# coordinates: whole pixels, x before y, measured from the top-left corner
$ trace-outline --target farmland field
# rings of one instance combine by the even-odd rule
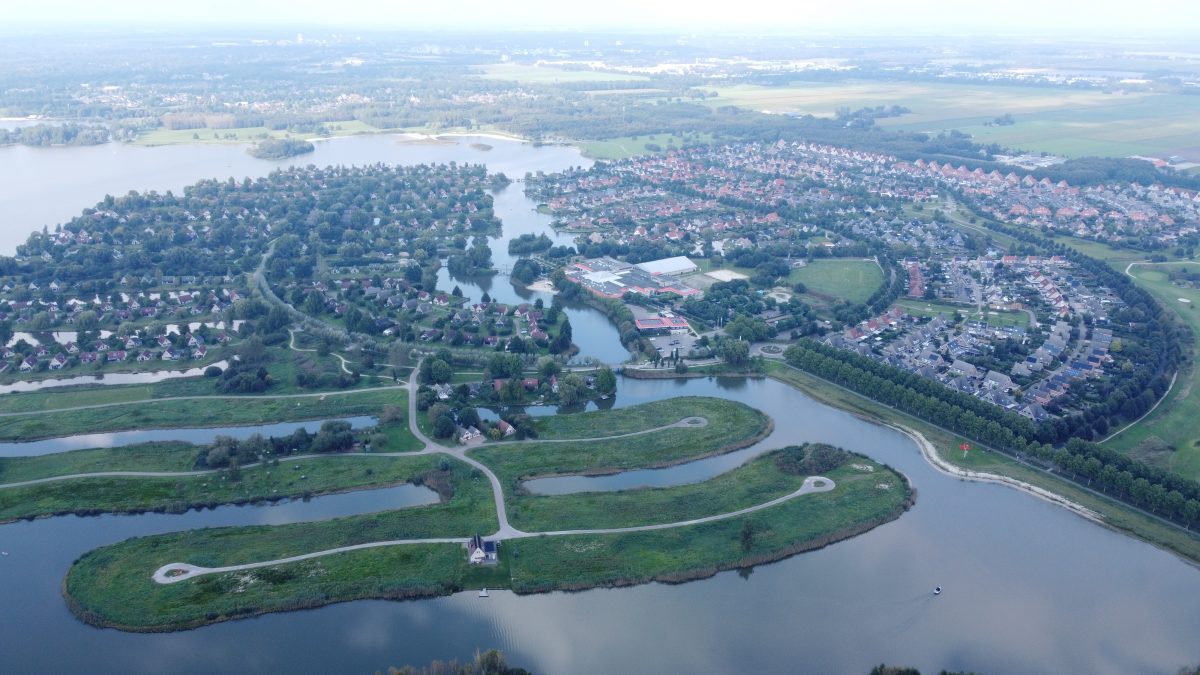
[[[805,284],[808,293],[820,297],[846,300],[858,303],[866,301],[883,283],[883,272],[874,261],[858,259],[834,259],[832,260],[816,260],[803,267],[792,270],[788,278],[789,283],[801,282]]]
[[[736,86],[717,89],[719,96],[708,100],[713,105],[733,105],[774,112],[798,112],[831,117],[839,107],[857,108],[880,105],[902,105],[913,113],[876,121],[881,128],[933,132],[954,129],[970,134],[980,142],[1068,156],[1127,156],[1133,154],[1167,155],[1176,154],[1200,160],[1200,115],[1200,101],[1190,96],[1147,93],[1107,93],[1100,91],[1007,86],[988,86],[940,83],[859,82],[817,83],[795,82],[788,87]],[[1009,126],[984,126],[987,122],[1006,113],[1012,114],[1017,123]]]

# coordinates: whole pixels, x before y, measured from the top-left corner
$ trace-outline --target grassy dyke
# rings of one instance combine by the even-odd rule
[[[401,387],[378,391],[333,393],[295,398],[219,398],[178,401],[147,401],[133,405],[87,409],[35,415],[21,415],[0,418],[0,440],[17,440],[24,441],[68,435],[138,429],[251,425],[361,415],[378,415],[384,405],[407,406],[406,391]]]
[[[437,461],[429,456],[395,457],[364,455],[333,455],[283,462],[277,466],[258,466],[242,469],[236,481],[225,471],[188,476],[166,477],[101,477],[73,479],[23,487],[0,489],[0,523],[21,519],[68,514],[133,513],[152,511],[183,512],[191,508],[208,507],[224,504],[240,504],[390,486],[419,481],[422,475],[436,468]]]
[[[271,584],[245,584],[254,592],[230,594],[229,574],[172,585],[156,585],[149,576],[158,566],[181,561],[211,567],[282,558],[315,551],[381,540],[467,536],[496,529],[496,516],[488,482],[463,462],[431,456],[404,458],[430,463],[422,480],[443,495],[442,504],[320,521],[271,526],[213,528],[135,538],[91,551],[72,564],[63,585],[71,610],[88,623],[144,631],[180,629],[240,616],[326,604],[330,601],[367,597],[364,584],[379,583],[380,597],[418,597],[452,589],[454,565],[442,564],[456,556],[465,568],[465,556],[460,547],[399,547],[332,556],[320,560],[257,570],[256,575],[270,576],[273,569],[284,569],[279,578],[285,577],[299,565],[307,570],[266,604],[259,605],[260,593],[270,594]],[[375,569],[375,576],[357,574]],[[438,467],[445,460],[448,470]]]
[[[170,585],[154,584],[149,574],[164,563],[185,561],[209,567],[269,559],[363,541],[422,536],[462,536],[455,526],[471,525],[471,519],[448,520],[446,511],[460,499],[475,504],[474,517],[492,516],[485,507],[488,495],[457,465],[453,470],[457,492],[448,504],[369,516],[275,527],[225,528],[138,538],[92,551],[75,562],[64,581],[62,590],[73,613],[90,624],[134,631],[182,630],[225,620],[365,598],[402,599],[442,595],[466,588],[507,588],[527,592],[625,585],[655,581],[677,582],[710,576],[719,570],[763,564],[859,534],[899,516],[912,502],[912,491],[902,477],[886,467],[871,473],[852,472],[840,477],[837,489],[809,495],[739,518],[658,532],[566,537],[536,537],[506,542],[501,549],[501,564],[490,568],[468,567],[462,547],[451,544],[415,544],[357,551],[253,570],[218,574]],[[742,532],[747,520],[754,532],[747,548]],[[878,483],[889,483],[893,489],[879,489]]]
[[[712,397],[685,396],[650,402],[626,408],[545,417],[537,420],[538,438],[547,440],[607,437],[643,431],[675,423],[685,418],[697,416],[706,418],[712,426],[741,426],[747,424],[748,419],[762,417],[761,413],[741,403]]]
[[[570,529],[599,529],[629,527],[664,522],[676,522],[737,511],[790,494],[802,486],[806,476],[783,473],[776,465],[776,453],[772,452],[754,459],[746,464],[704,482],[665,488],[643,488],[613,492],[595,492],[560,495],[518,495],[511,499],[509,515],[514,526],[529,531],[546,531]],[[856,479],[863,472],[842,466],[823,475],[833,480],[840,490],[843,482]],[[883,468],[872,460],[855,456],[855,463]]]
[[[740,415],[730,424],[710,424],[702,427],[677,427],[651,432],[632,438],[617,438],[586,441],[509,443],[488,444],[470,451],[470,456],[488,465],[500,478],[509,494],[517,492],[519,481],[532,477],[575,474],[598,475],[638,469],[662,467],[686,461],[729,452],[755,443],[768,435],[772,427],[771,419],[756,410],[745,408],[752,414]]]
[[[200,446],[182,442],[152,442],[113,448],[101,448],[80,450],[37,456],[0,458],[0,484],[13,483],[65,475],[106,471],[191,471]]]
[[[365,598],[402,599],[445,595],[467,587],[506,587],[509,574],[507,563],[488,568],[467,565],[463,546],[451,544],[423,544],[365,550],[279,566],[203,577],[195,581],[163,586],[150,582],[146,574],[131,579],[103,550],[85,557],[86,566],[77,565],[64,583],[64,593],[74,614],[89,624],[141,632],[158,632],[186,629],[227,620],[273,612],[294,610]],[[89,590],[109,586],[104,598],[96,598]]]
[[[835,491],[805,495],[776,506],[741,517],[675,529],[621,534],[538,537],[507,543],[512,569],[512,589],[520,593],[584,589],[599,586],[626,586],[654,581],[679,582],[709,577],[721,570],[746,567],[778,560],[800,552],[816,549],[867,531],[900,516],[912,503],[913,493],[904,478],[888,468],[871,474],[842,475]],[[742,545],[742,531],[748,521],[753,531],[752,545],[747,549]],[[891,490],[878,489],[880,482],[893,485]]]
[[[814,399],[872,421],[902,426],[919,432],[935,447],[939,455],[949,463],[962,468],[1007,476],[1058,494],[1098,514],[1105,525],[1170,551],[1194,563],[1200,563],[1200,534],[1185,531],[1115,500],[1083,488],[1056,475],[1021,463],[1010,457],[977,446],[964,456],[957,449],[964,439],[918,419],[899,412],[782,363],[768,361],[766,365],[770,376],[799,389]]]

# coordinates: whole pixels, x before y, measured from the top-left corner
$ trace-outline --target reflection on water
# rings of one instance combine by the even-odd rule
[[[314,434],[319,428],[324,420],[306,421],[230,427],[184,428],[128,431],[79,435],[46,439],[37,441],[0,443],[0,457],[37,456],[82,449],[115,447],[134,444],[161,441],[181,441],[196,444],[209,444],[219,435],[242,439],[258,434],[268,437],[280,437],[288,435],[302,428]],[[336,419],[348,422],[355,428],[369,427],[377,424],[377,418],[368,416],[356,416]]]

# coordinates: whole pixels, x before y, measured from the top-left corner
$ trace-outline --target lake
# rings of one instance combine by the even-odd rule
[[[190,673],[237,672],[364,672],[470,655],[477,649],[501,648],[511,663],[539,673],[685,672],[753,672],[865,673],[881,660],[934,672],[944,668],[1000,673],[1169,673],[1200,660],[1200,570],[1174,556],[1011,488],[962,481],[933,471],[907,437],[824,405],[776,381],[733,378],[644,381],[622,378],[617,396],[604,403],[620,407],[680,395],[710,395],[741,401],[773,416],[777,427],[768,439],[740,452],[657,471],[543,484],[547,490],[609,489],[642,484],[666,485],[705,479],[770,448],[808,441],[825,441],[867,454],[904,472],[918,490],[916,506],[898,520],[853,539],[742,574],[730,571],[699,582],[525,596],[493,591],[487,600],[470,593],[414,602],[363,601],[221,624],[183,633],[138,635],[90,628],[71,617],[58,588],[72,559],[93,548],[134,536],[205,526],[270,522],[272,506],[252,506],[170,515],[48,519],[0,526],[0,596],[0,668],[7,672]],[[136,188],[175,189],[204,176],[260,175],[279,164],[249,158],[239,146],[179,146],[153,148],[102,145],[96,148],[0,149],[0,211],[8,215],[3,243],[14,245],[34,226],[63,219],[103,197]],[[327,141],[297,162],[481,161],[512,176],[588,163],[570,148],[530,146],[490,139],[491,153],[458,146],[397,144],[388,136]],[[541,227],[514,185],[497,194],[497,213],[509,199],[504,238]],[[398,505],[385,491],[358,492],[349,512],[369,512]],[[291,519],[326,518],[320,497]],[[501,276],[488,280],[494,290],[529,299]],[[589,344],[585,354],[613,349],[611,333]],[[42,186],[26,174],[36,171],[55,186]],[[501,238],[495,248],[498,264],[506,256]],[[930,591],[937,584],[946,591],[935,599]],[[577,343],[583,332],[572,315]],[[14,165],[29,158],[29,170]]]

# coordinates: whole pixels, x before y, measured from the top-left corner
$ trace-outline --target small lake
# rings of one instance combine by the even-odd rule
[[[0,442],[0,457],[38,456],[83,449],[116,447],[141,443],[167,441],[181,441],[199,445],[211,443],[219,436],[227,436],[238,439],[244,439],[258,433],[265,437],[280,437],[289,435],[300,428],[314,434],[325,420],[314,421],[288,422],[261,425],[217,427],[161,429],[128,431],[79,435],[24,442]],[[335,419],[348,422],[355,428],[373,427],[377,422],[377,418],[368,416],[355,416]]]

